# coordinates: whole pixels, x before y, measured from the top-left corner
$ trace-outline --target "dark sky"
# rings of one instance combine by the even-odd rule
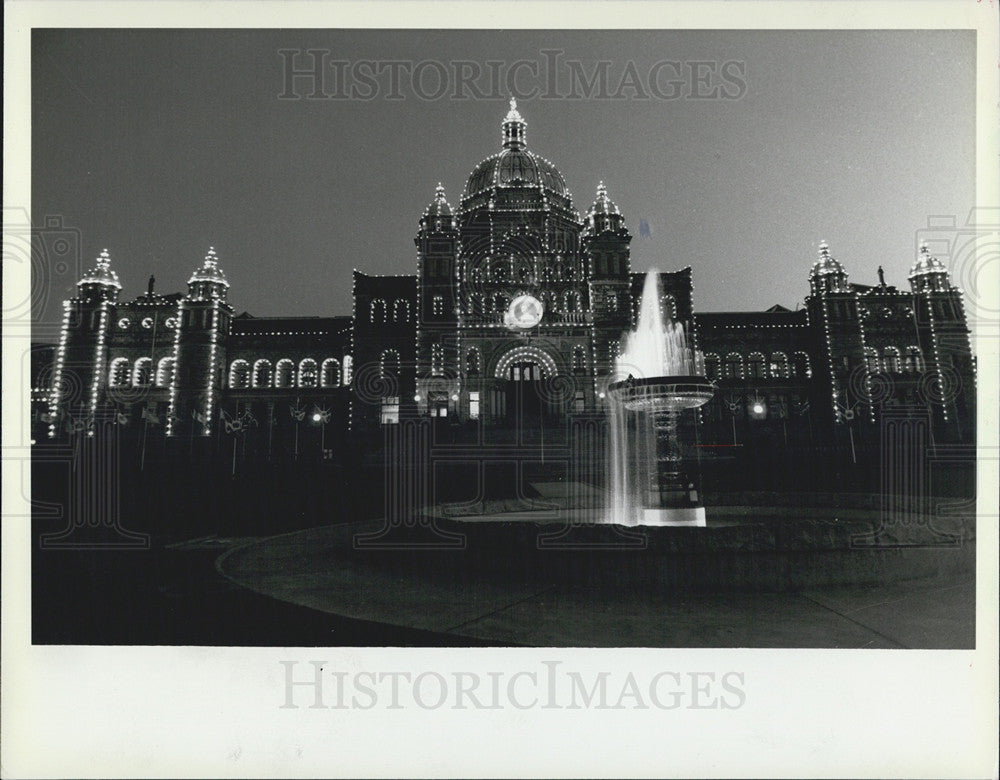
[[[590,206],[598,180],[604,180],[633,234],[632,269],[693,267],[696,307],[702,311],[762,309],[778,302],[793,309],[807,291],[807,273],[823,238],[856,282],[874,283],[881,263],[889,283],[904,286],[918,231],[930,215],[967,214],[974,201],[974,34],[970,32],[766,32],[198,31],[69,31],[35,30],[33,42],[33,221],[55,214],[80,230],[85,267],[107,245],[128,299],[142,292],[152,272],[160,292],[186,290],[185,282],[211,243],[232,284],[231,302],[257,316],[350,314],[351,268],[383,274],[415,272],[414,234],[418,218],[440,180],[454,206],[475,163],[499,149],[499,124],[508,106],[484,75],[477,83],[487,97],[425,99],[403,78],[399,100],[387,98],[387,76],[373,99],[283,100],[283,49],[324,49],[334,61],[475,61],[487,75],[494,59],[507,71],[518,58],[546,65],[544,49],[561,49],[556,92],[567,93],[569,61],[579,62],[588,75],[604,59],[613,92],[632,63],[643,81],[655,61],[745,62],[745,93],[738,99],[639,99],[627,88],[623,97],[523,99],[519,106],[528,123],[528,146],[560,168],[581,211]],[[64,277],[54,300],[70,296],[73,280]],[[437,71],[425,65],[425,89],[434,91]],[[546,84],[522,70],[521,88]],[[640,218],[648,223],[651,236],[639,237]]]

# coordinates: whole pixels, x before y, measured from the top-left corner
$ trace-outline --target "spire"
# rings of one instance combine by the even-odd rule
[[[517,109],[516,100],[512,97],[510,100],[510,108],[502,124],[503,138],[503,147],[506,149],[519,149],[525,145],[525,133],[527,124]]]

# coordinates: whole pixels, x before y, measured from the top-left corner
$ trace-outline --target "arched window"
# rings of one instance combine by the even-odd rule
[[[496,292],[492,297],[492,311],[495,313],[500,313],[506,311],[505,298],[506,296],[500,292]]]
[[[811,362],[808,354],[802,351],[795,351],[792,356],[793,364],[793,373],[796,378],[812,378]]]
[[[265,359],[261,359],[256,361],[253,368],[252,381],[253,388],[264,388],[271,387],[273,383],[273,371],[271,362]]]
[[[742,356],[737,353],[730,353],[726,356],[725,365],[724,377],[728,379],[741,379],[744,375],[744,369]]]
[[[609,292],[607,295],[607,307],[608,311],[613,313],[618,311],[618,295],[614,292]]]
[[[789,378],[789,362],[787,354],[779,351],[780,352],[773,352],[770,357],[770,375],[774,378],[778,378],[785,379]]]
[[[293,387],[295,378],[295,367],[294,362],[290,359],[281,359],[276,364],[274,380],[274,387],[280,389]]]
[[[711,380],[716,380],[720,378],[720,356],[714,353],[706,353],[704,356],[704,362],[706,374],[706,377]]]
[[[431,348],[431,373],[435,376],[440,376],[443,372],[444,353],[443,346],[440,344],[434,343]]]
[[[671,320],[677,320],[676,303],[676,299],[672,294],[666,293],[660,296],[661,310],[662,316]]]
[[[432,312],[434,316],[441,316],[444,312],[444,298],[440,295],[434,295],[432,301]]]
[[[905,370],[909,373],[919,373],[924,371],[924,364],[921,351],[918,346],[908,346],[905,352]]]
[[[864,350],[864,357],[866,369],[870,374],[879,373],[880,369],[880,365],[878,353],[876,349],[872,347],[866,347]]]
[[[410,306],[409,301],[402,299],[396,299],[394,303],[393,312],[393,320],[396,322],[402,322],[409,321],[410,315]]]
[[[578,345],[573,348],[572,369],[573,375],[580,376],[585,375],[587,371],[587,366],[586,351],[582,345]]]
[[[298,386],[302,388],[315,388],[318,384],[318,370],[316,361],[311,358],[306,358],[299,362],[298,373]]]
[[[384,300],[380,299],[373,299],[370,304],[370,322],[375,323],[384,323],[386,320],[386,304]]]
[[[335,358],[326,358],[321,365],[320,379],[322,387],[338,387],[341,383],[341,363]]]
[[[898,348],[890,346],[883,349],[883,354],[885,371],[889,373],[900,373],[900,353]]]
[[[764,355],[759,352],[753,352],[748,355],[747,366],[749,376],[753,378],[766,378],[765,361]]]
[[[564,295],[564,302],[565,310],[571,313],[580,311],[580,294],[576,291],[567,291]]]
[[[344,386],[348,386],[351,382],[353,377],[353,357],[348,354],[343,357],[343,371],[342,382]]]
[[[543,305],[543,308],[546,313],[555,313],[558,311],[557,300],[557,296],[551,291],[542,292],[540,299]]]
[[[157,386],[164,387],[172,383],[174,364],[174,357],[165,357],[160,359],[157,365],[156,380]]]
[[[136,360],[133,370],[132,379],[133,385],[139,387],[145,387],[150,385],[152,381],[153,365],[151,357],[144,357]]]
[[[471,315],[477,313],[477,296],[474,294],[469,294],[467,297],[467,313]]]
[[[466,354],[466,373],[471,376],[480,374],[481,369],[481,360],[479,350],[475,348],[470,348]]]
[[[229,376],[228,383],[230,388],[235,389],[247,389],[250,385],[250,367],[248,361],[241,359],[237,359],[232,362],[229,371]]]
[[[113,360],[110,365],[108,379],[108,384],[112,387],[127,387],[130,383],[130,362],[128,358],[120,357]]]
[[[394,349],[387,349],[382,352],[380,356],[380,374],[382,378],[399,376],[399,353]]]

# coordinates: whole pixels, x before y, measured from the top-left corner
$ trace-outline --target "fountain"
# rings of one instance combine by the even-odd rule
[[[687,346],[683,326],[661,313],[658,271],[652,270],[646,276],[636,329],[627,335],[623,349],[617,360],[615,382],[608,387],[611,413],[610,437],[611,493],[607,522],[623,525],[684,526],[706,526],[705,511],[699,500],[697,489],[683,469],[678,424],[682,412],[702,406],[712,398],[715,388],[705,377],[703,356]]]

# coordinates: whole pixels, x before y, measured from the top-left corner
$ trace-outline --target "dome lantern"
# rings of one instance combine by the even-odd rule
[[[527,124],[516,108],[516,100],[512,97],[510,100],[510,108],[502,124],[502,129],[503,139],[502,144],[505,149],[520,149],[526,144],[526,128]]]

